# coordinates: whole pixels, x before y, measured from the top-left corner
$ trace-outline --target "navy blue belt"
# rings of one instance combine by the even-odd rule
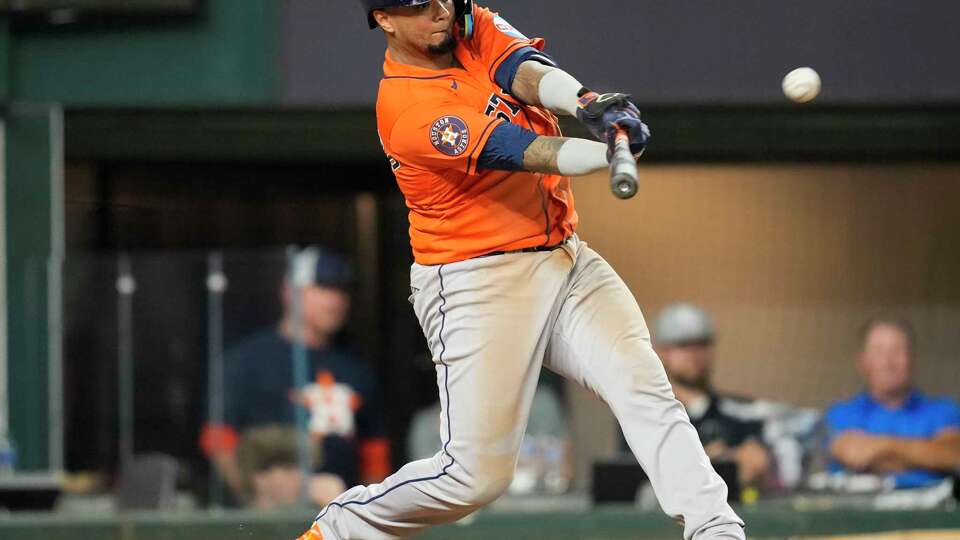
[[[480,258],[494,256],[509,254],[522,253],[549,252],[554,251],[561,248],[569,242],[570,236],[559,243],[552,245],[545,245],[502,251],[496,251],[480,255],[475,258]]]

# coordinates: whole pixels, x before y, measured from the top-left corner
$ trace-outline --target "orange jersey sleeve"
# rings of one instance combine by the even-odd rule
[[[478,160],[494,128],[504,120],[486,115],[475,107],[455,102],[430,102],[411,107],[399,116],[392,129],[388,146],[401,164],[431,171],[457,170],[471,175],[476,173]]]
[[[488,66],[488,75],[491,81],[500,65],[514,52],[524,47],[533,47],[542,51],[546,42],[541,38],[527,38],[496,12],[477,6],[475,10],[475,26],[474,35],[468,44],[473,53],[478,55],[482,63]]]

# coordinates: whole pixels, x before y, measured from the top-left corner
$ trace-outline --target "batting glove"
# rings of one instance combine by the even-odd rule
[[[577,118],[598,140],[605,142],[612,146],[618,129],[625,130],[629,135],[631,152],[638,157],[642,154],[651,136],[648,126],[641,121],[639,109],[630,101],[630,95],[617,93],[598,94],[594,92],[588,91],[580,96]]]

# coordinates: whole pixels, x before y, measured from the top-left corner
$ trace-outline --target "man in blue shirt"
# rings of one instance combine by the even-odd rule
[[[284,317],[275,326],[261,330],[225,353],[225,392],[223,423],[207,425],[201,438],[203,449],[233,492],[240,499],[252,499],[239,465],[237,449],[245,435],[267,428],[296,426],[297,410],[303,408],[307,414],[310,434],[321,449],[322,460],[312,481],[311,494],[317,504],[324,504],[348,486],[361,481],[374,482],[381,480],[390,473],[390,454],[374,372],[368,365],[348,350],[335,345],[334,338],[346,322],[350,303],[348,290],[352,280],[352,270],[342,258],[318,248],[307,248],[296,255],[284,285]],[[295,346],[302,345],[306,367],[306,381],[295,381]],[[294,295],[298,295],[299,310],[294,309]]]
[[[897,488],[916,488],[938,483],[950,474],[960,471],[960,406],[951,399],[927,397],[915,388],[913,378],[914,335],[909,325],[900,320],[874,319],[866,324],[861,334],[861,350],[858,362],[867,387],[866,391],[848,400],[834,404],[825,414],[830,437],[831,472],[844,471],[892,476]]]

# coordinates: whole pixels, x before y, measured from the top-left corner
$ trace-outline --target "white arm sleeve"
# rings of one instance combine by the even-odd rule
[[[539,84],[538,92],[540,101],[543,106],[556,113],[564,113],[574,117],[578,108],[578,94],[584,86],[572,76],[560,69],[554,69],[542,77]]]
[[[573,138],[566,141],[557,152],[557,168],[561,175],[568,176],[582,176],[607,167],[609,163],[607,156],[608,149],[606,144],[594,141]]]

